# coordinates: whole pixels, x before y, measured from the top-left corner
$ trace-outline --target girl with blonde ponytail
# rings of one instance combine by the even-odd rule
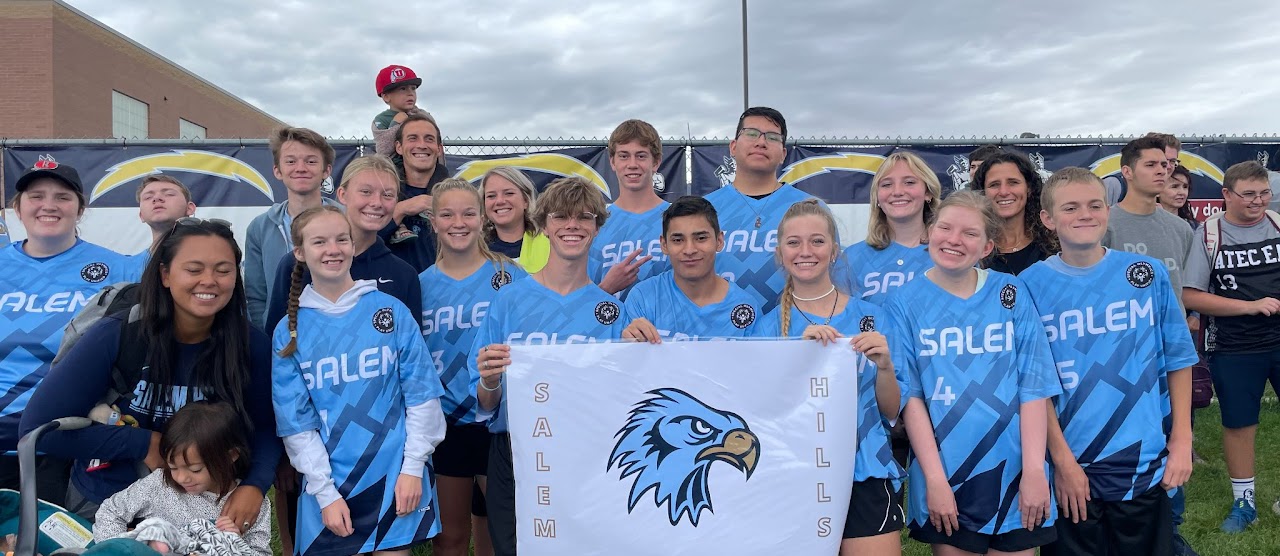
[[[304,492],[298,500],[297,523],[293,541],[295,554],[356,554],[408,556],[411,546],[422,543],[440,530],[430,456],[445,434],[440,383],[431,372],[431,360],[415,315],[394,297],[379,291],[374,280],[353,280],[350,270],[354,253],[351,223],[339,210],[322,206],[302,212],[293,222],[294,255],[299,267],[306,267],[312,282],[301,287],[300,271],[294,271],[287,320],[276,327],[273,340],[272,396],[279,433],[293,467],[304,477]]]
[[[485,489],[491,435],[485,425],[476,421],[477,403],[468,368],[475,336],[491,302],[501,288],[527,274],[508,257],[491,251],[484,238],[484,204],[479,191],[464,179],[448,178],[436,184],[432,191],[432,224],[437,240],[437,260],[419,276],[423,311],[423,331],[429,352],[436,355],[436,370],[444,390],[441,400],[448,430],[433,459],[437,475],[443,530],[433,541],[433,554],[444,556],[466,556],[473,534],[477,554],[491,554],[486,517],[472,514],[473,505],[472,494]]]
[[[785,284],[776,309],[762,320],[759,333],[766,337],[801,337],[823,342],[847,341],[856,353],[858,379],[859,425],[850,503],[840,554],[895,554],[901,552],[900,530],[906,525],[902,509],[904,469],[893,459],[889,441],[889,430],[905,403],[906,376],[890,357],[886,336],[880,332],[885,322],[881,309],[874,305],[851,297],[832,281],[832,269],[840,255],[836,223],[830,212],[814,198],[793,204],[783,216],[777,232],[778,244],[775,255],[785,275]]]

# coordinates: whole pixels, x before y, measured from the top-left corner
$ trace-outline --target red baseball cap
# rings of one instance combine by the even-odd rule
[[[381,96],[391,88],[405,84],[410,84],[416,86],[421,86],[422,80],[418,78],[413,70],[407,67],[398,65],[391,65],[380,70],[377,76],[375,86],[377,95]]]

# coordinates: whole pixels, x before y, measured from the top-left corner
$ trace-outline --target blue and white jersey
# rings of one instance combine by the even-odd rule
[[[1040,319],[1023,283],[1014,276],[993,271],[985,271],[985,282],[968,300],[956,297],[923,276],[894,291],[887,303],[890,349],[900,351],[909,382],[909,396],[922,399],[931,417],[941,461],[955,495],[961,529],[984,534],[1000,534],[1021,528],[1019,484],[1022,471],[1022,450],[1019,412],[1022,404],[1055,396],[1062,392]],[[915,460],[909,468],[909,520],[919,526],[929,526],[924,472]],[[1056,504],[1052,505],[1047,527],[1056,516]]]
[[[837,264],[833,272],[833,281],[851,295],[879,306],[883,306],[891,292],[920,276],[934,265],[924,244],[909,248],[893,241],[884,249],[875,249],[864,241],[853,245],[845,250],[842,264]]]
[[[469,362],[474,358],[471,349],[477,332],[489,311],[490,304],[501,288],[528,275],[516,264],[510,263],[500,266],[487,260],[468,277],[456,280],[443,273],[436,264],[419,274],[422,296],[422,311],[421,326],[436,371],[444,388],[444,394],[440,399],[448,423],[454,425],[474,423],[476,419],[477,402],[469,371]]]
[[[129,257],[79,239],[74,246],[60,254],[44,258],[34,258],[24,253],[22,241],[0,248],[0,453],[16,449],[20,417],[33,391],[45,376],[62,340],[64,328],[93,295],[111,283],[138,280],[128,269]]]
[[[9,234],[7,226],[5,222],[2,208],[0,208],[0,248],[7,246],[10,242]]]
[[[889,438],[890,421],[883,417],[876,396],[877,365],[860,353],[855,353],[857,362],[859,419],[855,458],[854,483],[874,478],[892,480],[897,488],[906,474],[893,456]],[[830,325],[845,336],[844,342],[865,331],[879,330],[888,337],[889,333],[883,329],[887,323],[883,309],[870,303],[851,298],[845,308],[831,318]],[[761,337],[776,337],[799,338],[810,323],[801,313],[794,305],[791,309],[789,331],[781,333],[781,307],[775,308],[757,326],[757,335]],[[890,351],[891,359],[895,362],[894,375],[900,389],[900,398],[893,414],[900,414],[905,404],[909,387],[905,365],[899,362],[904,355]],[[807,317],[814,322],[823,322],[826,318],[811,314]],[[892,338],[888,338],[892,347]]]
[[[404,456],[406,408],[425,403],[443,395],[415,318],[401,302],[380,291],[369,291],[348,312],[335,316],[310,308],[299,309],[297,323],[297,351],[289,357],[273,357],[272,394],[278,433],[281,437],[317,430],[327,449],[335,485],[349,507],[355,534],[342,538],[325,529],[316,497],[304,493],[299,499],[295,553],[309,555],[347,555],[399,547],[427,539],[440,531],[433,474],[429,460],[424,473],[422,500],[419,510],[402,517],[396,517],[394,490]],[[277,352],[290,341],[287,321],[281,321],[273,333],[273,348]]]
[[[777,229],[785,212],[795,203],[813,197],[785,183],[776,191],[762,199],[752,199],[729,185],[704,196],[717,210],[720,226],[724,234],[725,246],[717,257],[716,268],[718,273],[756,297],[766,314],[776,306],[785,281],[784,273],[777,265],[774,254],[778,242]]]
[[[657,206],[643,213],[632,213],[612,205],[608,207],[609,216],[593,242],[589,254],[588,273],[592,281],[599,285],[609,269],[625,260],[628,255],[636,250],[642,251],[637,257],[650,256],[654,258],[641,266],[637,275],[637,283],[658,275],[670,268],[669,261],[661,249],[662,215],[670,203],[663,201]],[[626,299],[633,286],[616,293],[619,299]]]
[[[594,284],[588,284],[566,295],[561,295],[548,289],[530,276],[514,282],[500,290],[492,302],[473,344],[472,353],[478,353],[481,348],[491,344],[526,345],[570,344],[609,341],[619,338],[624,327],[620,302]],[[485,422],[492,433],[507,433],[506,394],[508,389],[502,388],[502,399],[497,407],[491,410],[479,409],[476,421]],[[474,393],[480,385],[480,374],[474,357],[468,361]]]
[[[1128,501],[1157,486],[1163,477],[1167,453],[1166,445],[1172,422],[1167,373],[1195,365],[1198,358],[1165,265],[1149,257],[1108,249],[1101,261],[1088,268],[1070,267],[1058,255],[1034,264],[1019,276],[1027,286],[1043,323],[1064,390],[1055,403],[1066,441],[1089,478],[1091,497],[1105,501]]]
[[[730,281],[725,298],[719,302],[700,307],[693,303],[676,284],[673,271],[669,270],[653,278],[637,284],[625,303],[623,323],[624,327],[635,319],[644,318],[653,324],[664,341],[693,341],[720,338],[740,338],[754,335],[752,330],[760,314],[760,304],[749,294]]]

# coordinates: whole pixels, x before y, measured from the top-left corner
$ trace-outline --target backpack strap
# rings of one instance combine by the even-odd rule
[[[1204,221],[1203,230],[1203,243],[1209,258],[1209,267],[1213,268],[1219,244],[1221,231],[1221,220],[1223,213],[1222,211],[1210,216]]]
[[[149,351],[141,320],[141,305],[134,305],[129,310],[127,318],[122,320],[117,357],[112,364],[110,385],[107,392],[98,404],[115,405],[132,401],[134,391],[141,377],[143,368],[147,365]]]
[[[1210,267],[1212,268],[1217,254],[1220,241],[1221,231],[1221,220],[1226,212],[1219,212],[1205,219],[1203,230],[1204,232],[1203,240],[1206,251],[1209,256]],[[1265,217],[1277,231],[1280,231],[1280,213],[1267,209],[1264,213]]]

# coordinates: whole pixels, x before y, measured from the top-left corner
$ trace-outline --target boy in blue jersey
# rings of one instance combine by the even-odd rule
[[[1002,224],[991,202],[975,191],[957,191],[943,201],[930,230],[929,252],[935,266],[891,295],[887,307],[891,349],[909,377],[908,400],[903,415],[914,457],[910,465],[908,517],[911,538],[934,545],[934,554],[1033,554],[1035,548],[1053,541],[1055,512],[1047,478],[1046,432],[1050,398],[1062,393],[1041,323],[1021,281],[1012,275],[974,267],[994,249]]]
[[[777,228],[785,211],[793,204],[811,196],[778,180],[778,171],[786,156],[785,140],[787,135],[785,119],[777,110],[765,107],[751,107],[740,116],[730,151],[734,159],[736,171],[733,183],[704,197],[716,207],[725,239],[723,254],[717,258],[717,272],[755,296],[766,314],[776,306],[784,280],[774,256],[777,243]]]
[[[1061,253],[1034,264],[1021,274],[1046,330],[1063,388],[1049,417],[1049,448],[1054,466],[1055,486],[1064,518],[1058,522],[1058,541],[1042,548],[1042,555],[1173,554],[1173,527],[1170,492],[1185,482],[1191,473],[1190,368],[1198,359],[1167,271],[1157,259],[1102,247],[1109,217],[1105,188],[1097,176],[1085,168],[1067,167],[1050,176],[1041,194],[1041,219],[1059,237]]]
[[[659,243],[663,224],[662,213],[670,204],[660,198],[653,189],[654,175],[662,159],[661,139],[655,129],[646,122],[634,119],[623,122],[612,133],[608,142],[609,162],[616,175],[619,186],[618,198],[608,207],[609,219],[593,242],[589,263],[589,275],[604,290],[625,300],[634,283],[657,275],[671,267]]]
[[[618,301],[592,282],[587,273],[588,254],[592,240],[607,218],[603,197],[595,186],[580,177],[556,179],[538,199],[533,219],[550,240],[551,250],[547,263],[540,271],[501,289],[489,308],[489,312],[476,336],[473,352],[477,354],[471,376],[479,404],[478,421],[486,422],[494,435],[489,456],[487,503],[490,535],[496,556],[516,555],[515,484],[510,439],[508,435],[503,373],[510,362],[510,344],[529,345],[607,341],[618,338],[622,330],[621,311]],[[533,534],[532,523],[526,522],[525,535]]]
[[[723,234],[719,228],[715,208],[704,198],[684,195],[662,213],[661,249],[664,254],[672,263],[672,269],[636,285],[627,299],[624,311],[624,321],[629,323],[622,335],[626,338],[657,344],[664,340],[691,340],[750,336],[759,311],[759,303],[742,289],[715,273],[716,253],[723,247]]]

